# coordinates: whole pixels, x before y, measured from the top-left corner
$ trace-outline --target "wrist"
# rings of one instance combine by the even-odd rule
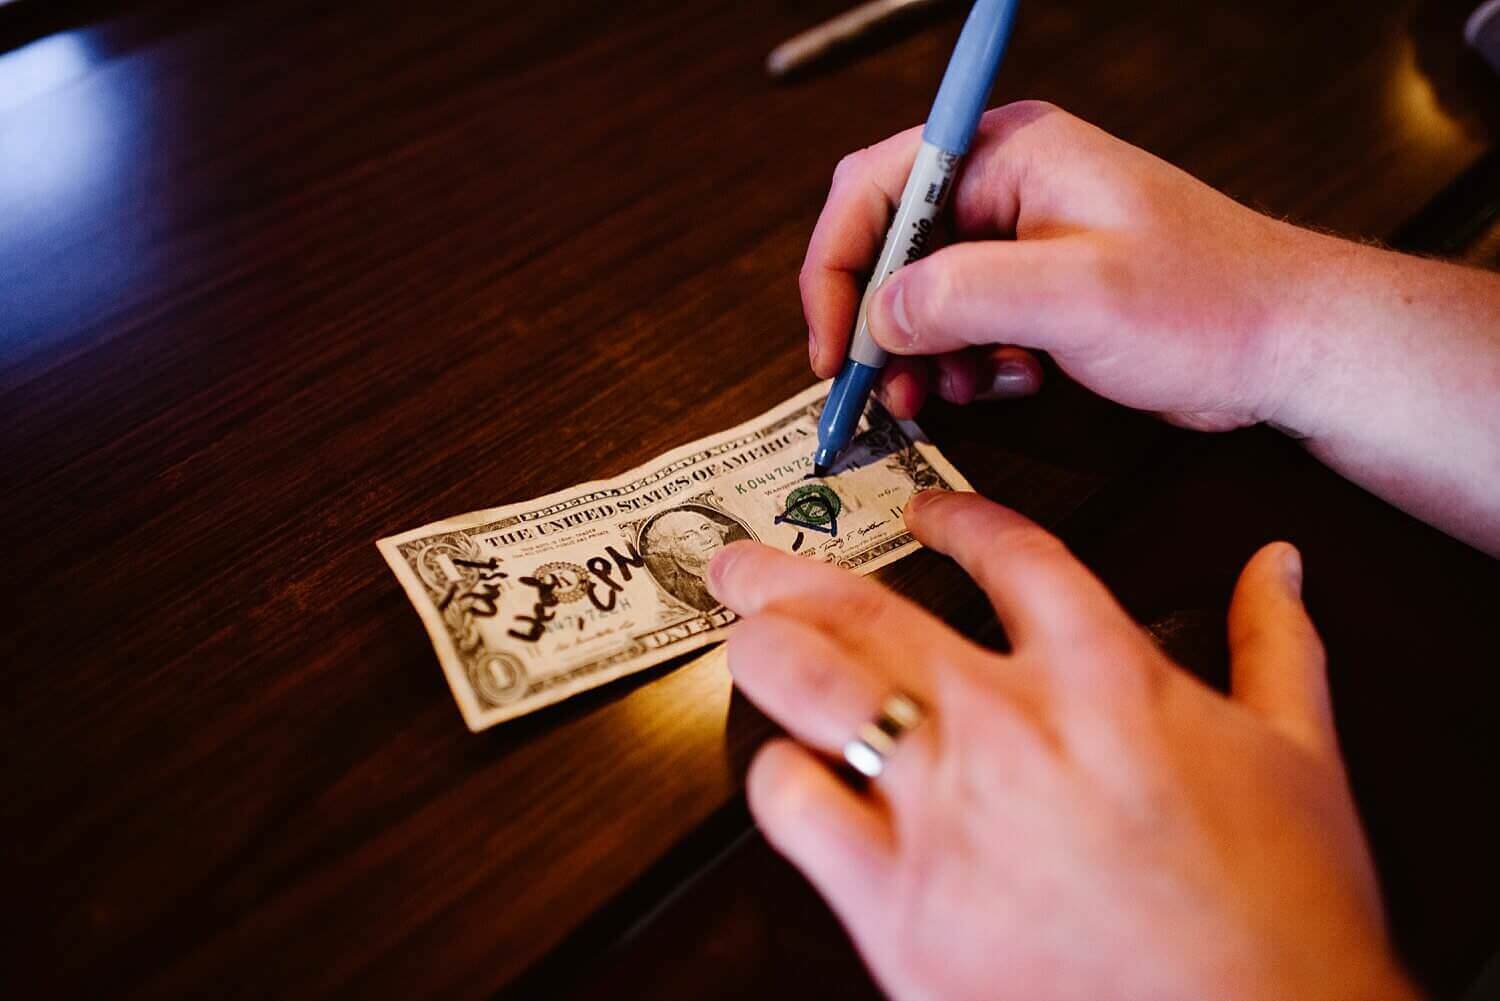
[[[1272,220],[1274,235],[1267,245],[1278,265],[1269,272],[1267,321],[1262,333],[1259,420],[1300,439],[1316,439],[1331,432],[1349,387],[1346,381],[1361,350],[1360,340],[1379,323],[1384,297],[1379,274],[1387,269],[1379,258],[1390,252]]]
[[[1302,440],[1309,451],[1336,471],[1416,517],[1487,551],[1500,553],[1500,450],[1492,430],[1500,419],[1500,282],[1493,273],[1284,227],[1280,278],[1267,285],[1266,315],[1272,316],[1259,357],[1266,359],[1261,410],[1256,417]]]

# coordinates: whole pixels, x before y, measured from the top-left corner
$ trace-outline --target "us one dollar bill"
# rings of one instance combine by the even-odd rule
[[[967,489],[969,485],[912,423],[896,421],[874,402],[867,407],[854,442],[828,478],[810,479],[817,424],[830,385],[825,382],[728,431],[686,445],[613,479],[586,483],[538,499],[463,515],[378,541],[379,548],[421,617],[467,724],[475,732],[714,642],[737,617],[713,598],[703,582],[708,562],[719,548],[747,538],[861,573],[868,573],[919,548],[902,519],[904,503],[923,488]]]

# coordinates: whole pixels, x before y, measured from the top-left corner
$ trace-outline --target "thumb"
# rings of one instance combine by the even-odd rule
[[[1326,677],[1323,646],[1301,600],[1302,562],[1297,549],[1280,541],[1263,547],[1249,560],[1237,583],[1229,612],[1229,638],[1233,698],[1263,717],[1268,723],[1319,756],[1337,756],[1337,744]]]
[[[1090,320],[1091,303],[1099,300],[1099,248],[1084,235],[1032,240],[971,242],[948,246],[895,272],[881,285],[870,301],[867,314],[871,335],[881,347],[894,354],[942,354],[970,346],[1002,343],[1049,351],[1067,350],[1095,325]]]

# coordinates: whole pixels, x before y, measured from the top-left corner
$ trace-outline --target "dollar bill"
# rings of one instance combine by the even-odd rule
[[[728,431],[686,445],[613,479],[586,483],[537,499],[468,514],[377,541],[378,546],[422,619],[467,725],[476,732],[722,639],[736,615],[716,602],[704,584],[706,565],[716,551],[737,540],[750,539],[860,573],[869,573],[919,548],[903,522],[902,509],[913,493],[927,488],[968,489],[964,479],[912,423],[893,420],[877,403],[867,407],[854,442],[828,478],[810,479],[817,424],[830,385],[825,382]]]

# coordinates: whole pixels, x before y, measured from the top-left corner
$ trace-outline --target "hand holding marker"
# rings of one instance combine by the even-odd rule
[[[826,476],[850,442],[872,388],[888,356],[871,337],[866,313],[871,295],[891,273],[929,252],[935,220],[948,198],[956,172],[975,132],[1011,31],[1018,0],[977,0],[967,19],[939,89],[917,155],[878,261],[861,303],[848,359],[830,391],[819,425],[818,446],[814,459],[814,476]]]

